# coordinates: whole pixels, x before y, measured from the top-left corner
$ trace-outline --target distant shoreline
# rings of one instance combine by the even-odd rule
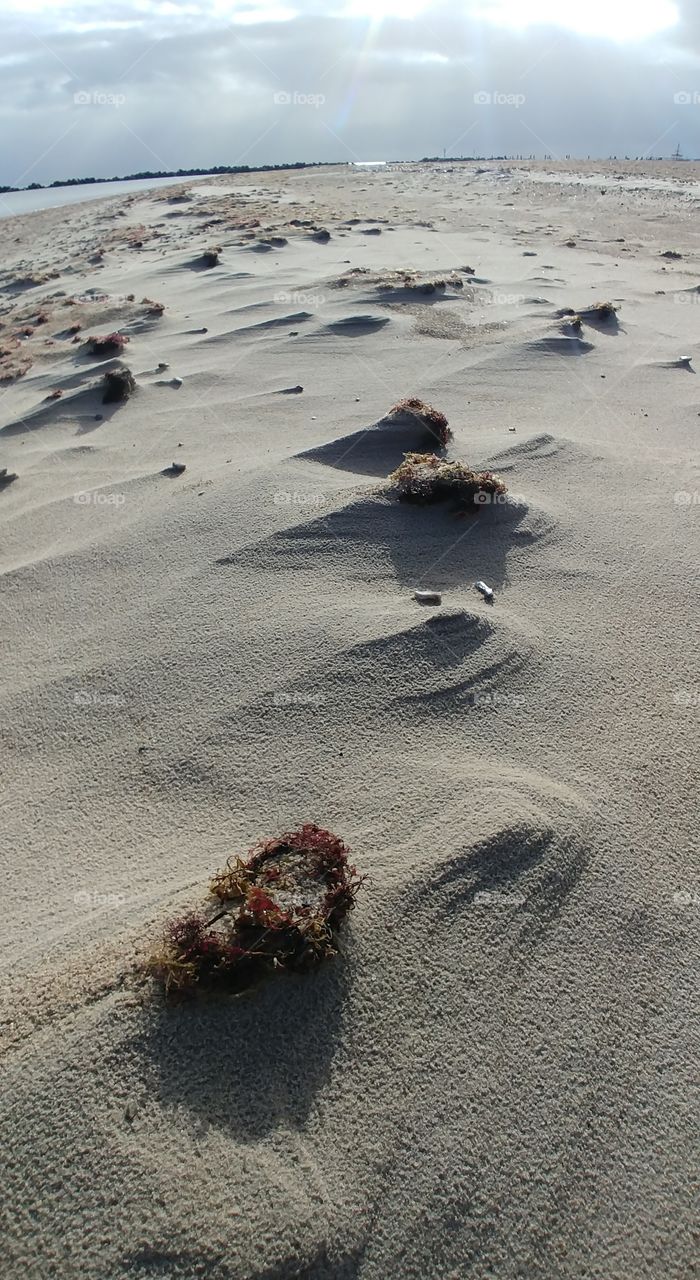
[[[186,180],[191,177],[232,175],[265,172],[286,171],[298,169],[329,167],[348,162],[335,160],[325,161],[300,161],[278,164],[202,167],[172,171],[145,171],[122,176],[71,178],[56,180],[50,183],[33,183],[23,187],[0,185],[0,195],[28,191],[132,181],[149,181],[163,179]],[[426,156],[419,159],[396,159],[378,162],[362,162],[362,167],[369,167],[376,164],[437,163],[444,164],[466,162],[500,162],[513,163],[525,161],[544,162],[550,161],[553,157],[543,156],[498,155],[453,156]],[[697,163],[700,158],[674,155],[668,157],[632,157],[628,156],[586,157],[585,163],[637,163],[641,162],[656,163],[670,161],[690,163]],[[565,161],[573,163],[585,162],[583,157],[566,156]]]

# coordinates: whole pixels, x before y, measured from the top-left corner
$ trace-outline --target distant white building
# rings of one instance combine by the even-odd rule
[[[386,167],[387,161],[367,161],[363,162],[357,161],[349,162],[351,167],[368,168],[377,168]]]

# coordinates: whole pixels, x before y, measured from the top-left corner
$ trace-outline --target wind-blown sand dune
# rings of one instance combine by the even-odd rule
[[[615,185],[612,167],[497,165],[282,172],[263,187],[243,176],[2,220],[0,449],[2,546],[3,950],[2,1228],[7,1276],[192,1280],[467,1280],[686,1280],[693,1270],[698,1138],[695,1023],[700,925],[697,819],[699,459],[699,236],[687,211],[700,197],[698,166],[682,166],[683,183]],[[200,902],[211,873],[255,842],[308,820],[338,831],[368,879],[341,934],[341,954],[313,975],[280,976],[242,997],[168,1004],[139,968],[172,913]],[[415,422],[386,416],[397,400],[416,396],[440,407],[454,431],[444,455],[501,475],[508,497],[470,509],[400,503],[384,481],[407,451],[429,447]],[[128,367],[137,389],[124,403],[102,405],[104,371]],[[86,354],[85,339],[118,331],[130,341],[109,361]],[[441,606],[418,604],[414,590],[441,591]],[[496,591],[491,604],[473,587],[480,579]],[[199,269],[215,245],[218,265]]]

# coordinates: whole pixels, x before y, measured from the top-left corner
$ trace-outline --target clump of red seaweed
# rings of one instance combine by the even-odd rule
[[[149,959],[147,968],[164,986],[167,993],[217,990],[234,993],[245,990],[274,971],[308,971],[337,953],[336,930],[353,905],[362,880],[348,860],[349,850],[338,836],[312,823],[255,845],[246,859],[235,858],[211,880],[209,910],[189,913],[167,924],[160,949]]]
[[[165,310],[165,304],[158,301],[155,301],[145,296],[140,304],[147,307],[147,314],[159,317],[162,316]]]
[[[91,354],[99,356],[110,356],[119,354],[123,351],[129,340],[128,336],[115,331],[107,335],[87,338],[91,349]]]
[[[0,384],[8,383],[23,376],[31,367],[33,363],[32,358],[20,352],[20,341],[15,335],[7,335],[7,345],[0,345]]]

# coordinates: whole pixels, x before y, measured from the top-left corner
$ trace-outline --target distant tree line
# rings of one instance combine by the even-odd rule
[[[209,168],[180,169],[176,171],[146,171],[120,176],[100,178],[94,177],[71,178],[53,181],[49,184],[33,183],[23,188],[8,186],[0,186],[0,194],[24,190],[39,190],[60,187],[85,185],[136,180],[153,180],[161,178],[183,179],[188,177],[261,172],[319,167],[324,164],[337,162],[295,162],[286,164],[253,166],[244,165],[236,166],[221,165]]]

